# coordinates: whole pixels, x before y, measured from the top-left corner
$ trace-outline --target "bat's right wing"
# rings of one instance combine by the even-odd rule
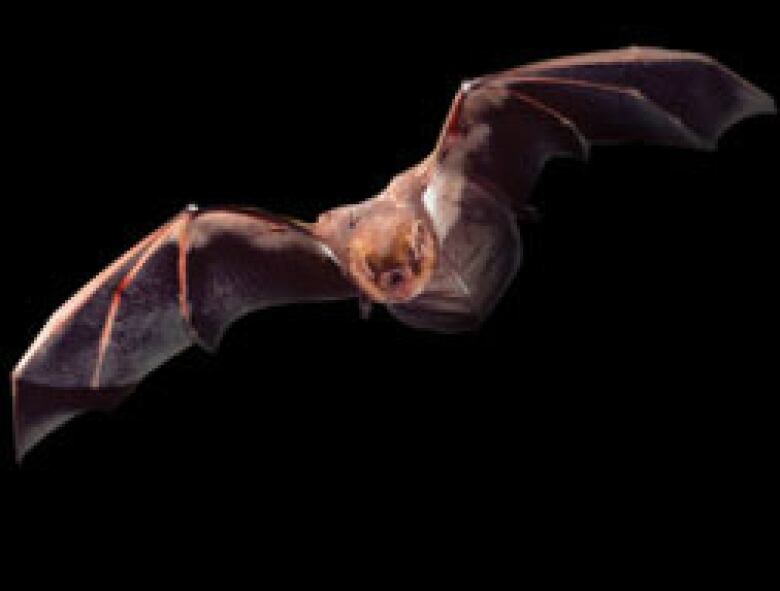
[[[772,98],[721,64],[704,55],[653,48],[626,48],[548,60],[483,77],[463,85],[455,98],[436,147],[427,163],[431,180],[421,199],[436,228],[443,259],[428,289],[415,301],[390,308],[405,323],[422,328],[443,331],[458,331],[475,327],[489,314],[513,276],[520,262],[520,239],[509,216],[526,212],[534,184],[548,159],[559,156],[585,158],[592,144],[630,142],[698,149],[714,149],[721,134],[732,125],[749,116],[776,111]]]
[[[144,239],[95,278],[53,314],[12,374],[14,424],[17,455],[20,459],[41,438],[75,415],[97,408],[112,408],[148,373],[195,342],[214,350],[230,323],[250,311],[281,304],[349,298],[357,292],[327,247],[309,234],[305,226],[252,209],[222,208],[201,211],[187,210]]]

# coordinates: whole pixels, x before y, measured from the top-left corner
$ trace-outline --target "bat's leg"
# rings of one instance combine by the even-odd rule
[[[540,222],[542,218],[542,214],[536,206],[528,204],[524,204],[516,208],[518,221],[536,223]]]
[[[367,297],[365,295],[361,294],[358,299],[359,304],[360,316],[363,321],[369,319],[371,314],[373,305],[371,300]]]

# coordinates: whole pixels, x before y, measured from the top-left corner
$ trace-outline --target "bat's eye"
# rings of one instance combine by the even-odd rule
[[[373,257],[369,257],[365,259],[366,267],[370,272],[373,278],[377,278],[380,274],[381,270],[381,267],[378,260]]]

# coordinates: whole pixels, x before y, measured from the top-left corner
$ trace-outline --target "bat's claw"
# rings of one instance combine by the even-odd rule
[[[461,93],[466,94],[480,84],[482,78],[473,78],[475,79],[466,80],[462,82],[460,87]]]

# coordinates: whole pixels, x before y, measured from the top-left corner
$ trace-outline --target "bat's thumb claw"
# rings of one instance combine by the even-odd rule
[[[473,78],[475,79],[466,80],[461,83],[460,89],[463,94],[467,93],[474,88],[481,82],[481,78]]]

